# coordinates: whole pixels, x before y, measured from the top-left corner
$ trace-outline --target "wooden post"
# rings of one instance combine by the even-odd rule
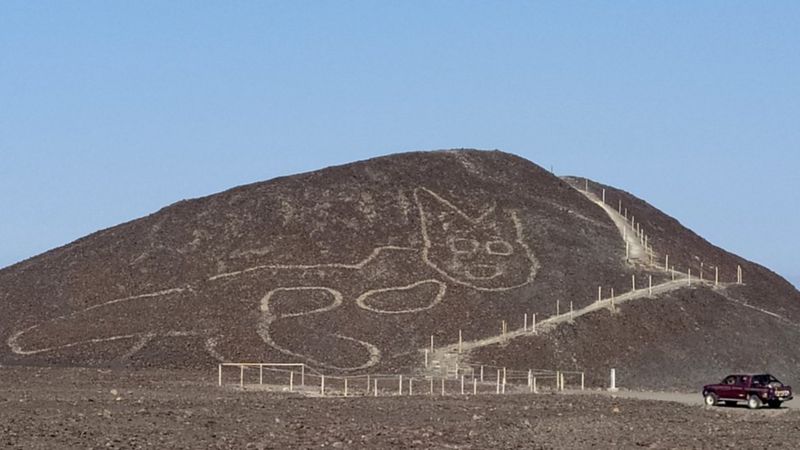
[[[430,350],[432,356],[434,352],[434,337],[432,334],[430,337]]]
[[[324,375],[321,376],[321,380],[320,391],[322,396],[326,395],[325,394],[325,379]]]
[[[535,312],[532,316],[532,332],[535,333],[536,333],[536,316]]]
[[[528,322],[527,317],[527,313],[524,313],[523,330],[525,332],[527,332],[527,324]]]
[[[373,380],[373,392],[375,397],[379,396],[378,395],[378,380],[377,378]]]
[[[243,388],[244,384],[243,379],[244,381],[244,366],[240,366],[240,387]]]
[[[596,301],[600,302],[602,299],[602,286],[598,286],[598,300]]]
[[[561,391],[564,391],[565,389],[565,380],[564,373],[561,373]]]
[[[669,254],[665,255],[665,271],[668,271],[669,269]]]
[[[366,393],[368,396],[370,391],[371,385],[370,380],[370,376],[368,373],[366,376],[366,384],[367,386]]]
[[[585,390],[584,389],[584,380],[585,376],[584,372],[581,372],[581,391]]]
[[[571,321],[574,317],[573,305],[573,301],[570,301],[570,319]]]
[[[413,394],[413,378],[409,378],[409,396],[412,396]]]
[[[293,392],[294,384],[294,372],[292,371],[290,371],[289,386],[289,391],[292,392]]]
[[[715,286],[719,284],[719,268],[715,266]]]
[[[402,396],[403,390],[403,379],[402,375],[399,375],[399,380],[398,395]]]
[[[348,395],[348,380],[346,377],[344,380],[344,397],[347,397]]]
[[[530,369],[528,370],[527,379],[527,383],[530,388],[532,385],[532,370]]]
[[[602,201],[605,205],[606,201],[606,189],[602,189]]]
[[[627,208],[624,208],[624,216],[627,222],[628,216],[628,212]]]
[[[557,299],[556,302],[556,316],[559,316],[560,314],[560,300]]]
[[[459,331],[458,352],[459,354],[462,353],[462,330],[459,329]]]
[[[221,386],[222,386],[222,364],[219,364],[218,367],[218,385]]]
[[[461,395],[464,395],[465,393],[464,387],[465,387],[464,381],[465,381],[464,375],[461,375]]]
[[[430,380],[430,388],[429,395],[431,395],[431,397],[434,393],[434,381],[433,376]]]
[[[556,371],[556,391],[559,391],[560,389],[560,372],[558,371]]]
[[[441,395],[444,396],[445,394],[445,380],[444,376],[441,380]]]
[[[304,364],[302,365],[301,366],[301,386],[304,387],[305,385],[305,373],[304,375],[305,369],[305,364]]]
[[[424,350],[425,362],[425,368],[428,368],[429,362],[428,364],[429,354],[429,350],[427,349]]]
[[[651,296],[653,295],[652,282],[652,275],[648,275],[648,280],[649,284],[648,288],[649,292],[649,296]]]
[[[701,261],[700,266],[699,280],[702,282],[703,280],[703,274],[704,266],[704,262]]]
[[[631,278],[632,282],[632,291],[635,291],[636,289],[635,274],[632,274]]]
[[[585,191],[588,192],[589,192],[589,190],[588,179],[585,179]]]
[[[483,382],[484,382],[484,367],[482,364],[480,367],[480,381]]]
[[[473,376],[472,382],[473,380],[473,395],[477,395],[477,381]]]
[[[259,385],[263,385],[263,365],[259,365]]]
[[[496,389],[496,394],[500,394],[500,382],[501,378],[500,369],[497,370]]]
[[[537,381],[536,377],[533,377],[533,381],[532,388],[534,393],[538,393],[537,385]]]
[[[675,265],[671,266],[671,277],[674,282],[675,279],[675,271],[674,266]]]
[[[743,284],[743,274],[742,270],[741,265],[737,265],[737,284]]]

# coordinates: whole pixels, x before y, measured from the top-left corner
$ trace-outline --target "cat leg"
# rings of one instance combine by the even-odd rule
[[[360,295],[356,300],[356,304],[361,308],[373,312],[383,314],[404,314],[415,313],[430,309],[441,302],[446,292],[446,284],[438,280],[430,279],[416,282],[408,285],[369,290]]]
[[[187,287],[167,290],[117,299],[93,306],[31,326],[12,334],[7,343],[11,350],[18,355],[58,354],[68,352],[73,348],[89,346],[117,346],[121,341],[130,342],[131,348],[119,356],[128,357],[146,345],[154,336],[190,335],[196,331],[190,328],[175,330],[174,316],[176,311],[187,307],[187,303],[191,303],[191,290]]]
[[[325,287],[284,287],[271,290],[263,298],[260,305],[261,315],[257,330],[264,342],[281,353],[303,360],[314,366],[343,371],[363,370],[379,363],[381,354],[379,349],[371,343],[341,334],[334,328],[326,328],[326,314],[333,314],[343,304],[343,296],[339,291]]]

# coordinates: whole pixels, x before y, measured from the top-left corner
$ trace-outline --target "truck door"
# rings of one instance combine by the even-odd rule
[[[734,389],[738,380],[736,376],[731,375],[727,377],[721,382],[719,387],[717,390],[717,394],[720,399],[737,399]]]
[[[738,376],[737,381],[732,390],[732,398],[738,400],[747,401],[747,392],[750,387],[750,376]]]

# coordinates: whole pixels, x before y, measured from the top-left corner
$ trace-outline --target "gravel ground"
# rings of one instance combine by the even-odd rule
[[[216,387],[213,374],[152,370],[126,371],[103,371],[95,369],[13,368],[0,368],[0,448],[236,448],[450,448],[473,449],[504,448],[690,448],[744,447],[749,448],[800,447],[800,412],[791,409],[750,411],[742,408],[707,408],[672,402],[633,399],[598,395],[520,394],[512,395],[316,398]]]

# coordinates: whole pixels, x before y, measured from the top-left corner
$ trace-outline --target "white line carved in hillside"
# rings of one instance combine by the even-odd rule
[[[353,264],[339,263],[297,265],[264,265],[232,273],[239,274],[262,270],[344,269],[359,272],[384,255],[391,264],[391,251],[415,252],[423,264],[434,272],[419,267],[408,283],[399,283],[398,274],[402,269],[390,270],[386,279],[369,280],[376,287],[367,289],[355,297],[355,304],[363,310],[378,314],[412,314],[431,309],[443,301],[449,282],[488,292],[505,291],[523,286],[533,281],[539,266],[531,250],[524,241],[521,223],[515,212],[509,212],[506,217],[498,213],[494,205],[476,217],[471,217],[447,200],[426,188],[416,188],[413,196],[419,212],[423,249],[384,246],[375,248],[366,259]],[[286,354],[302,358],[312,364],[344,370],[360,370],[377,364],[380,360],[380,350],[371,343],[342,335],[331,336],[359,343],[368,351],[369,357],[365,364],[349,367],[335,366],[283,345],[278,345],[272,335],[271,329],[279,320],[330,311],[342,306],[340,302],[331,305],[326,311],[314,311],[283,316],[263,316],[258,331],[266,343]],[[394,307],[381,304],[380,296],[403,295],[414,300],[410,308],[405,301]],[[325,286],[308,286],[300,289],[333,289]],[[426,292],[423,288],[428,285],[435,287],[435,292]],[[435,278],[422,278],[426,275],[439,275]],[[269,300],[273,294],[272,290],[265,298]],[[288,288],[278,288],[278,292],[283,292]],[[296,342],[299,348],[303,342]]]
[[[303,359],[313,365],[338,370],[355,370],[367,368],[376,364],[380,361],[381,353],[377,347],[370,343],[336,333],[327,334],[326,338],[331,347],[335,347],[337,339],[349,343],[354,343],[362,347],[369,356],[363,365],[343,367],[335,365],[292,350],[277,342],[271,332],[271,325],[278,320],[318,314],[327,312],[338,308],[343,302],[343,296],[339,291],[324,287],[290,287],[275,289],[269,292],[261,301],[262,320],[259,324],[258,329],[259,334],[266,343],[284,354]],[[317,291],[327,294],[329,303],[309,311],[301,311],[281,313],[271,304],[278,294],[285,292],[302,292],[305,291]],[[299,306],[295,304],[290,306]]]
[[[446,292],[446,284],[437,280],[432,279],[428,280],[422,280],[406,286],[393,287],[369,290],[356,299],[356,304],[363,309],[382,314],[403,314],[420,312],[432,308],[441,302]],[[431,284],[437,287],[437,291],[431,302],[425,305],[416,308],[394,309],[390,309],[382,308],[370,305],[371,297],[374,303],[374,297],[387,292],[403,292],[427,284]]]
[[[181,287],[150,293],[116,299],[65,315],[57,317],[47,322],[34,325],[12,334],[7,341],[7,345],[15,353],[21,355],[32,355],[60,350],[85,344],[93,344],[131,339],[141,340],[146,338],[148,341],[157,336],[173,336],[190,334],[191,330],[148,331],[125,334],[112,334],[104,336],[91,335],[91,330],[86,328],[93,325],[91,320],[80,320],[82,316],[126,302],[154,301],[165,296],[169,296],[186,292],[189,288]],[[82,337],[76,340],[38,348],[24,347],[19,341],[24,335],[34,332],[45,324],[53,326],[62,326],[62,330],[81,326]]]
[[[131,348],[121,357],[130,357],[158,337],[194,335],[204,337],[206,351],[217,359],[225,360],[225,330],[216,328],[213,322],[188,322],[176,327],[169,317],[197,316],[197,299],[204,289],[222,289],[242,283],[266,292],[258,301],[259,317],[253,325],[254,330],[264,343],[281,353],[304,360],[314,365],[342,370],[358,370],[373,366],[381,360],[381,350],[371,342],[335,330],[321,331],[305,325],[304,321],[327,321],[327,314],[347,315],[360,310],[367,314],[408,315],[423,313],[447,300],[448,285],[457,285],[488,293],[506,291],[524,286],[534,281],[540,265],[525,240],[521,221],[515,211],[500,210],[495,204],[485,209],[477,216],[470,216],[452,202],[423,186],[413,190],[413,197],[420,222],[418,232],[422,239],[422,248],[391,245],[375,246],[366,257],[354,262],[334,262],[299,264],[264,264],[215,275],[197,284],[113,300],[35,325],[15,333],[7,342],[14,353],[25,355],[53,352],[81,345],[93,345],[122,340],[132,340]],[[281,321],[290,321],[329,343],[333,354],[337,345],[347,348],[350,354],[360,351],[363,355],[362,361],[347,366],[323,355],[309,355],[303,343],[273,334],[274,327],[290,324]],[[121,322],[114,335],[104,335],[109,327],[102,328],[104,318],[123,316],[132,305],[143,313],[128,322]],[[283,273],[290,279],[300,279],[303,285],[281,281]],[[53,342],[59,335],[73,335],[64,342]],[[149,316],[161,319],[158,325],[142,319]]]

